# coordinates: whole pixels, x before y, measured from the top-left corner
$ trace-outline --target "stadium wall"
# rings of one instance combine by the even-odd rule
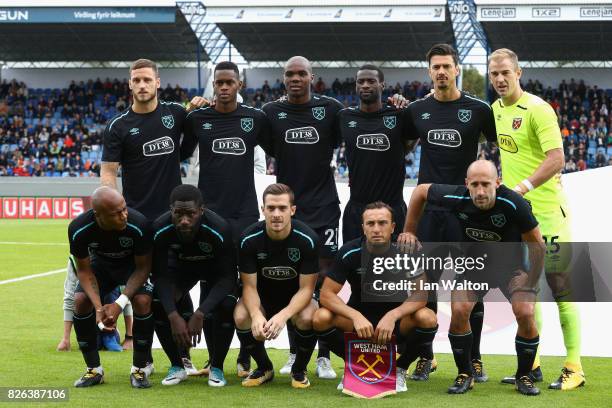
[[[56,69],[52,68],[46,69],[4,68],[1,72],[1,76],[2,80],[10,80],[14,79],[26,83],[29,88],[66,88],[73,80],[77,82],[100,78],[103,82],[106,78],[123,80],[129,78],[129,68],[111,68],[107,69],[87,68],[70,68]],[[160,69],[161,87],[166,87],[168,83],[173,87],[177,84],[184,88],[197,88],[197,69],[191,68],[167,68]],[[206,70],[202,70],[202,86],[205,87]]]
[[[429,81],[426,68],[418,68],[414,69],[410,68],[399,69],[389,68],[383,68],[386,85],[394,85],[398,82],[403,85],[406,80],[412,81],[417,80],[422,82]],[[250,69],[246,72],[247,80],[247,86],[253,88],[261,87],[265,80],[268,80],[271,86],[278,79],[282,80],[282,68],[255,68]],[[358,68],[313,68],[313,73],[315,77],[315,84],[320,76],[329,88],[337,77],[342,82],[348,77],[353,79],[356,75]]]
[[[128,79],[128,68],[112,68],[106,69],[84,68],[49,69],[3,68],[0,73],[0,79],[23,81],[31,88],[60,88],[67,87],[72,80],[79,81],[99,78],[122,79]],[[538,80],[545,86],[557,86],[564,78],[568,83],[571,78],[578,80],[583,79],[587,85],[596,85],[602,89],[612,89],[612,76],[602,69],[588,68],[573,69],[569,68],[526,68],[523,73],[523,78],[525,82],[530,79]],[[178,84],[185,88],[197,88],[197,70],[193,68],[167,68],[160,70],[160,74],[162,87],[166,87],[168,83],[173,87]],[[403,85],[406,80],[411,81],[415,80],[423,82],[429,81],[426,68],[406,68],[400,69],[384,68],[387,85],[394,85],[398,82]],[[260,87],[267,79],[272,86],[276,79],[282,79],[282,68],[255,68],[246,70],[247,86],[255,89]],[[321,76],[329,88],[337,77],[341,82],[346,78],[355,76],[357,68],[314,68],[315,82]],[[206,70],[202,70],[202,86],[205,88]]]

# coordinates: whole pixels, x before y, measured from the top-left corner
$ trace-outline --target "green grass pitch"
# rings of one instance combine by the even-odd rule
[[[295,390],[290,387],[289,377],[277,375],[273,383],[254,389],[242,389],[237,378],[235,365],[236,351],[232,350],[226,361],[225,369],[229,384],[224,389],[208,387],[205,378],[194,378],[173,387],[162,386],[160,382],[169,366],[168,360],[161,350],[154,350],[156,373],[152,376],[153,388],[146,390],[134,390],[130,388],[128,375],[132,354],[101,352],[101,359],[106,371],[106,384],[88,389],[76,389],[71,385],[83,373],[84,365],[73,333],[71,352],[56,352],[55,347],[62,334],[62,300],[64,273],[57,274],[0,285],[0,387],[67,387],[69,391],[69,404],[75,406],[98,407],[127,406],[131,407],[178,406],[200,406],[211,404],[221,407],[249,407],[347,406],[395,407],[407,404],[418,407],[465,407],[486,406],[515,407],[519,406],[536,407],[570,406],[605,407],[612,406],[612,393],[609,377],[612,366],[612,358],[584,358],[583,363],[587,378],[587,385],[579,390],[564,392],[548,391],[544,385],[540,397],[525,397],[517,394],[512,387],[501,385],[497,380],[515,370],[516,359],[512,356],[484,356],[485,367],[491,379],[487,384],[477,384],[474,390],[463,396],[451,396],[444,393],[456,374],[451,354],[438,354],[439,368],[426,383],[408,382],[408,393],[370,401],[360,400],[343,395],[336,391],[337,380],[318,380],[314,375],[314,362],[309,365],[312,387],[305,390]],[[43,220],[0,220],[0,281],[65,268],[68,251],[66,240],[67,221]],[[542,357],[545,383],[555,380],[563,362],[561,357]],[[287,352],[283,350],[271,350],[270,353],[277,369],[284,363]],[[199,367],[207,359],[206,350],[195,350],[192,358]],[[333,362],[337,372],[341,371],[341,361],[334,357]],[[46,403],[53,407],[67,403]],[[46,405],[41,403],[31,404],[37,406]],[[584,332],[584,336],[596,334]]]

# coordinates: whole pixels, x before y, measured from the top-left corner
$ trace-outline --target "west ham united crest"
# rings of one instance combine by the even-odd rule
[[[121,247],[126,248],[132,247],[133,246],[133,242],[132,238],[128,237],[119,237],[119,242],[121,246]]]
[[[395,128],[396,124],[396,116],[383,116],[383,123],[386,128],[391,129]]]
[[[514,130],[518,130],[521,126],[522,122],[522,118],[514,118],[512,123],[512,127]]]
[[[348,357],[350,364],[350,373],[355,377],[362,382],[370,384],[380,383],[390,376],[393,365],[390,359],[395,357],[393,351],[389,348],[388,344],[382,345],[377,345],[365,340],[354,340],[349,342],[349,353]]]
[[[325,117],[325,107],[313,107],[312,109],[313,117],[318,120],[323,120]]]
[[[491,220],[494,226],[499,228],[503,227],[506,223],[506,219],[504,214],[496,214],[491,216]]]
[[[254,123],[253,118],[241,118],[240,122],[242,130],[246,132],[250,132],[253,128],[254,127]]]
[[[289,258],[292,262],[296,262],[300,260],[300,252],[298,248],[288,248],[288,256]]]
[[[208,253],[212,252],[212,246],[208,243],[199,241],[198,244],[200,250],[206,253]]]
[[[466,123],[470,121],[472,116],[472,110],[466,109],[459,109],[458,112],[458,118],[461,122]]]
[[[162,123],[166,128],[171,129],[174,127],[174,117],[171,115],[165,115],[167,116],[162,116],[161,119]]]

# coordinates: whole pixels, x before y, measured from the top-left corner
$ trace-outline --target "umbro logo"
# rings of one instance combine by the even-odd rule
[[[279,112],[277,115],[278,119],[286,119],[287,117],[287,113],[285,112]]]
[[[469,218],[467,214],[460,212],[458,215],[459,218],[463,220],[467,220]]]
[[[355,121],[352,121],[348,122],[348,127],[351,128],[355,128],[357,126],[357,122]]]
[[[421,119],[426,120],[430,118],[431,116],[431,114],[429,113],[424,113],[421,115]]]
[[[207,122],[202,125],[202,128],[206,130],[210,130],[212,128],[212,124]]]
[[[139,128],[133,128],[131,129],[130,129],[129,133],[132,135],[138,135],[139,133]]]
[[[267,253],[263,253],[264,252],[260,253],[257,253],[257,259],[262,260],[263,260],[267,259]]]

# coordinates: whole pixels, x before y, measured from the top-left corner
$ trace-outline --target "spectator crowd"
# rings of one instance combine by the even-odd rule
[[[130,94],[127,80],[98,79],[85,82],[72,82],[64,89],[32,89],[22,82],[4,80],[0,85],[0,176],[39,176],[84,177],[99,176],[103,130],[108,120],[129,106]],[[612,89],[606,90],[588,85],[582,80],[564,80],[556,87],[545,87],[538,81],[530,80],[523,84],[524,89],[545,99],[557,113],[563,139],[566,159],[565,173],[612,165]],[[359,104],[355,89],[355,78],[346,78],[343,82],[337,77],[329,86],[321,77],[312,84],[314,93],[335,97],[346,106]],[[284,84],[277,78],[272,85],[267,80],[258,88],[245,88],[242,92],[245,102],[259,108],[265,103],[282,97],[285,93]],[[383,99],[398,92],[411,101],[425,96],[430,92],[431,84],[407,80],[402,86],[399,82],[384,89]],[[186,103],[198,91],[169,85],[159,91],[162,100]],[[417,178],[420,158],[420,145],[406,156],[406,178]],[[345,150],[342,145],[336,152],[333,164],[340,179],[348,176]],[[484,145],[478,155],[499,164],[499,151],[496,146]],[[268,173],[274,174],[274,161],[268,160]]]

